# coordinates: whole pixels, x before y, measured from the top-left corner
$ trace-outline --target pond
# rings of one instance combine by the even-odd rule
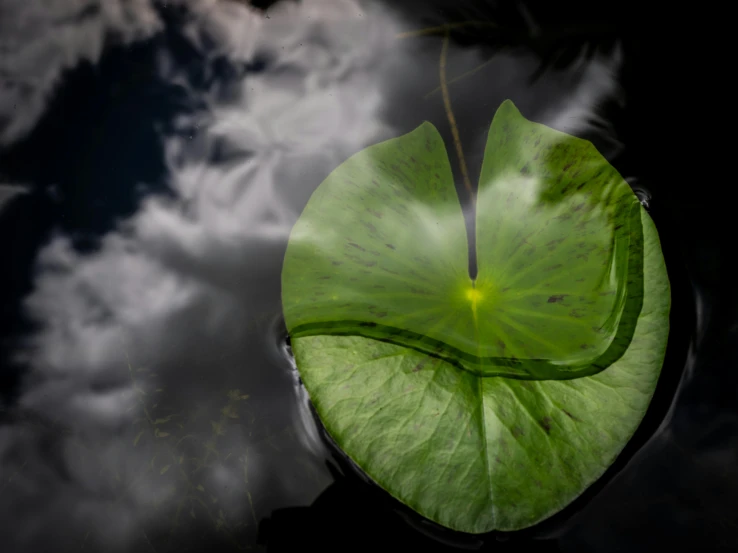
[[[736,550],[736,499],[735,294],[728,269],[732,238],[720,228],[723,207],[690,179],[700,174],[663,99],[675,89],[662,59],[680,52],[630,24],[628,12],[610,18],[573,6],[558,10],[516,2],[498,5],[472,1],[398,2],[343,0],[260,2],[212,0],[7,3],[0,30],[0,244],[3,262],[0,331],[0,539],[6,551],[291,551],[314,547],[330,551],[359,546],[437,551],[650,551],[655,547],[711,551]],[[445,143],[459,197],[479,178],[490,121],[505,99],[511,99],[526,118],[591,142],[631,186],[657,227],[671,287],[670,327],[666,355],[653,399],[634,435],[606,472],[564,509],[533,527],[473,535],[451,531],[421,517],[374,484],[332,440],[310,402],[295,365],[283,315],[281,277],[290,232],[314,191],[340,163],[367,147],[432,123]]]

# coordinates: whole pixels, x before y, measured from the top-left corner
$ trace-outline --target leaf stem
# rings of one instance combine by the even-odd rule
[[[475,201],[475,194],[470,180],[461,142],[457,124],[452,110],[448,88],[446,80],[446,65],[448,53],[448,49],[450,38],[447,30],[443,41],[440,62],[439,76],[445,111],[450,125],[454,143],[459,161],[460,168],[465,186],[473,205]]]

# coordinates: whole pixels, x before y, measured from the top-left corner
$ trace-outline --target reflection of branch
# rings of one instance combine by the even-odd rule
[[[409,38],[440,35],[448,35],[452,32],[461,33],[473,33],[475,28],[481,29],[484,33],[477,36],[477,41],[502,45],[521,45],[526,44],[544,57],[541,66],[531,78],[534,82],[551,62],[554,53],[563,46],[559,41],[566,41],[570,45],[571,40],[576,39],[583,41],[581,45],[588,45],[591,49],[592,41],[606,37],[612,37],[621,29],[615,25],[594,23],[562,26],[551,28],[542,29],[530,24],[527,28],[514,26],[503,26],[487,21],[466,21],[445,24],[396,34],[395,38],[400,40]],[[479,71],[492,60],[488,60],[475,68],[448,82],[452,83]],[[438,91],[440,86],[423,96],[427,98]]]
[[[460,80],[472,75],[485,67],[492,62],[495,58],[494,57],[489,59],[478,65],[472,69],[446,82],[448,85],[452,84]],[[423,96],[424,100],[428,98],[435,93],[442,90],[442,88],[440,85],[435,88]]]
[[[477,27],[486,28],[490,30],[494,29],[495,33],[487,38],[504,39],[508,41],[517,41],[536,39],[543,40],[554,40],[579,36],[597,37],[612,34],[620,30],[616,25],[595,23],[564,26],[556,28],[534,29],[517,28],[509,26],[503,27],[495,23],[487,21],[467,21],[446,24],[417,30],[399,33],[395,35],[395,39],[403,39],[426,36],[443,35],[453,30],[460,30],[464,28]]]
[[[464,183],[471,199],[474,201],[474,193],[468,173],[457,125],[451,106],[450,98],[446,81],[446,65],[449,42],[449,33],[446,32],[443,42],[440,61],[440,83],[446,114],[449,121],[454,142],[459,160],[460,167]]]
[[[396,38],[400,39],[439,34],[447,34],[448,30],[472,26],[481,27],[490,27],[495,28],[499,27],[495,23],[482,21],[468,21],[462,22],[450,23],[434,27],[431,27],[413,31],[409,31],[397,34]]]

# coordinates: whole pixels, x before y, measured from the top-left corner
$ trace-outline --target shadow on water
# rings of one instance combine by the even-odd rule
[[[283,16],[272,2],[262,2],[270,19],[254,18],[225,0],[194,15],[176,3],[150,2],[163,27],[146,39],[124,46],[109,40],[99,61],[80,63],[64,73],[31,133],[0,149],[0,186],[16,183],[27,191],[0,204],[1,249],[4,266],[0,295],[2,348],[0,439],[0,539],[7,551],[231,551],[253,546],[267,551],[342,550],[353,545],[438,551],[645,551],[688,544],[699,550],[735,550],[735,435],[736,300],[727,252],[733,250],[729,208],[693,187],[707,173],[690,165],[690,151],[663,100],[685,52],[648,33],[653,23],[626,10],[606,18],[579,7],[526,7],[517,2],[492,10],[486,2],[408,1],[388,18],[399,32],[469,20],[497,24],[461,26],[452,31],[447,65],[449,93],[469,176],[480,173],[485,130],[497,105],[510,96],[527,117],[591,140],[644,198],[659,231],[672,289],[671,332],[661,378],[645,419],[618,459],[600,479],[566,509],[534,527],[518,532],[463,536],[428,523],[367,481],[333,445],[311,413],[283,343],[279,279],[289,229],[312,191],[335,166],[365,145],[409,131],[427,119],[453,144],[438,68],[443,34],[414,35],[389,48],[387,34],[358,31],[371,14],[349,0],[288,2],[293,15]],[[648,518],[652,536],[641,540],[636,530]],[[460,190],[463,186],[458,158],[450,155]],[[250,36],[260,36],[261,45],[250,51]]]

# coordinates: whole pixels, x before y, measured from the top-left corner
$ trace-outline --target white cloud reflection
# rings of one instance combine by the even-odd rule
[[[203,34],[220,39],[217,49],[234,61],[249,61],[257,52],[268,57],[267,70],[247,75],[225,101],[215,86],[204,99],[208,109],[179,123],[194,133],[166,139],[173,198],[148,198],[133,217],[103,239],[96,253],[79,255],[64,236],[55,237],[40,255],[35,290],[25,301],[29,314],[42,325],[20,354],[32,369],[19,402],[59,424],[67,433],[24,425],[1,428],[0,451],[4,474],[13,474],[0,499],[3,524],[0,537],[12,552],[45,549],[49,538],[70,547],[139,547],[143,540],[164,540],[180,507],[179,520],[197,524],[209,514],[215,519],[204,524],[255,535],[255,521],[277,507],[310,503],[329,481],[319,451],[304,448],[292,427],[300,420],[293,378],[278,359],[273,328],[252,323],[280,313],[279,275],[288,233],[310,192],[339,161],[390,132],[379,120],[382,60],[387,54],[393,27],[387,20],[368,21],[353,1],[321,0],[275,9],[266,21],[240,4],[206,2],[193,6],[198,15],[185,31],[196,45]],[[163,53],[160,66],[166,80],[186,82]],[[53,458],[40,455],[38,442],[45,431],[55,453]],[[4,139],[13,139],[31,120],[6,127]],[[146,417],[171,419],[156,426],[159,438],[148,429]],[[226,148],[230,160],[215,164],[212,156]],[[249,399],[228,401],[235,388]],[[10,508],[21,501],[28,509]],[[199,500],[218,508],[204,509]]]
[[[26,135],[47,108],[49,98],[55,89],[64,71],[83,61],[95,63],[99,60],[105,46],[112,42],[127,44],[150,37],[161,28],[162,24],[150,0],[38,0],[31,2],[24,0],[1,0],[0,5],[0,107],[0,145],[6,145]]]

